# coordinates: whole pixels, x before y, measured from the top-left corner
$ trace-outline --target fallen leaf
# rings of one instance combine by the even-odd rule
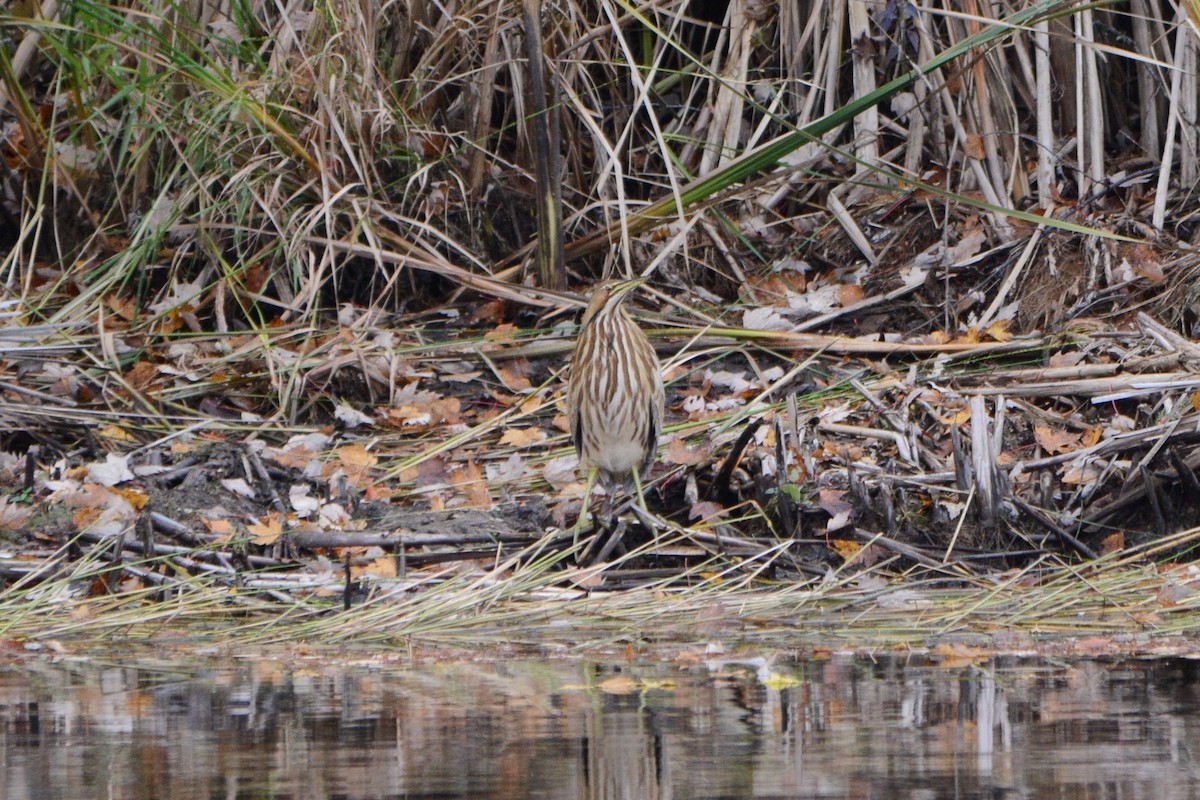
[[[830,489],[821,489],[818,494],[819,498],[818,505],[831,516],[833,516],[850,511],[853,507],[845,500],[847,494],[846,490]]]
[[[282,523],[278,516],[272,515],[264,522],[247,524],[247,531],[253,536],[252,543],[260,545],[270,545],[277,541],[282,534]]]
[[[365,576],[388,579],[398,577],[397,560],[394,556],[385,554],[382,548],[376,547],[367,548],[366,556],[372,559],[368,563],[352,566],[351,571],[352,578],[357,578]]]
[[[6,500],[0,499],[0,529],[12,531],[22,531],[27,527],[29,519],[33,514],[34,509],[32,505],[26,504],[11,503]]]
[[[691,506],[689,510],[689,521],[701,520],[705,521],[722,519],[726,510],[721,504],[710,501],[699,501]]]
[[[704,462],[708,459],[710,451],[708,447],[702,444],[694,447],[688,447],[684,439],[677,435],[669,443],[663,460],[667,463],[685,466],[694,466]]]
[[[299,517],[306,518],[318,511],[320,504],[318,498],[310,496],[311,486],[307,484],[294,484],[289,487],[289,504]]]
[[[492,508],[493,504],[490,496],[488,484],[478,463],[474,461],[469,461],[460,468],[451,472],[451,483],[463,490],[467,506],[486,510]]]
[[[1081,362],[1084,358],[1084,354],[1080,351],[1060,351],[1050,356],[1048,366],[1052,368],[1061,368],[1074,366]]]
[[[128,456],[119,456],[110,452],[103,463],[97,462],[88,465],[86,472],[88,480],[102,486],[110,487],[122,482],[135,479],[134,475],[128,466]]]
[[[499,323],[503,317],[503,313],[505,306],[505,302],[498,300],[492,300],[487,302],[481,303],[474,308],[468,316],[469,321],[473,323],[481,323],[485,322],[494,323]]]
[[[114,425],[108,425],[100,428],[97,432],[97,437],[116,442],[127,443],[132,443],[136,441],[132,434],[124,429]]]
[[[442,380],[455,383],[469,383],[474,381],[482,375],[482,371],[468,371],[470,372],[450,373],[441,375]]]
[[[830,547],[842,558],[844,562],[850,562],[860,551],[864,546],[860,543],[854,540],[832,539],[829,543]]]
[[[490,462],[486,465],[485,472],[488,481],[494,485],[512,482],[525,476],[526,468],[526,462],[520,455],[514,453],[502,462]]]
[[[969,133],[964,144],[964,150],[969,157],[978,160],[983,160],[986,154],[983,137],[977,133]]]
[[[243,478],[234,478],[230,479],[221,479],[220,482],[223,488],[230,492],[248,499],[253,499],[257,496],[254,491]]]
[[[371,483],[370,471],[378,462],[378,458],[359,443],[356,443],[336,448],[334,454],[352,486],[363,487]]]
[[[144,586],[142,579],[134,575],[127,575],[118,582],[118,591],[122,593],[129,593],[142,590]]]
[[[862,301],[865,295],[862,287],[854,284],[845,284],[838,287],[837,293],[839,304],[843,307],[851,306]]]
[[[542,477],[557,491],[561,491],[566,485],[575,482],[578,463],[578,456],[570,455],[550,460],[542,470]]]
[[[389,409],[385,412],[386,421],[394,427],[422,427],[443,424],[455,424],[461,422],[461,401],[457,398],[423,397],[412,402]]]
[[[124,374],[125,381],[133,388],[140,391],[145,390],[160,378],[161,374],[156,366],[148,361],[143,360],[138,362]]]
[[[365,425],[370,425],[374,423],[374,419],[369,415],[359,411],[346,404],[339,404],[334,411],[334,417],[348,429],[353,429]]]
[[[497,326],[486,334],[486,338],[491,339],[506,339],[520,332],[520,329],[512,323],[504,323]]]
[[[939,418],[943,424],[949,427],[961,427],[970,421],[971,415],[969,409],[963,409],[953,414]]]
[[[986,334],[992,339],[997,342],[1007,342],[1012,339],[1013,335],[1010,329],[1012,323],[1012,319],[1002,319],[995,322],[986,329]]]
[[[789,331],[795,324],[782,315],[779,309],[768,306],[750,309],[743,313],[742,327],[749,330],[776,331]]]
[[[1118,531],[1104,538],[1102,542],[1101,549],[1102,555],[1108,555],[1124,549],[1125,544],[1123,531]]]
[[[350,515],[342,504],[330,502],[320,505],[319,520],[321,526],[326,529],[333,528],[343,529],[352,524]]]
[[[232,523],[226,519],[201,517],[201,520],[209,532],[220,537],[230,537],[235,532]]]
[[[1101,470],[1087,459],[1078,459],[1063,470],[1062,482],[1073,485],[1083,485],[1095,483],[1101,476]]]
[[[510,445],[518,447],[525,447],[545,441],[547,437],[546,432],[539,428],[533,427],[529,428],[510,428],[505,431],[500,440],[500,445]]]
[[[746,378],[744,372],[718,371],[706,371],[704,376],[707,382],[714,386],[728,389],[736,393],[748,393],[757,391],[758,387]]]
[[[1053,429],[1047,426],[1034,426],[1034,440],[1046,451],[1053,454],[1062,454],[1072,452],[1076,449],[1082,437],[1082,433],[1074,433]]]
[[[497,373],[505,387],[510,391],[515,393],[522,394],[529,393],[534,389],[529,379],[519,365],[513,364],[508,364],[498,367]]]
[[[1157,592],[1156,598],[1161,605],[1165,607],[1172,607],[1192,598],[1195,596],[1195,592],[1188,587],[1179,584],[1171,583],[1165,586]]]

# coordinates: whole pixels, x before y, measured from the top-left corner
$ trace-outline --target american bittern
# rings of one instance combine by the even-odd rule
[[[659,361],[645,334],[623,309],[623,302],[629,291],[644,282],[643,278],[599,287],[593,295],[582,319],[581,331],[573,354],[568,399],[572,438],[582,466],[588,475],[583,507],[579,517],[581,525],[597,477],[608,491],[635,486],[641,509],[646,510],[640,479],[655,461],[664,407],[664,391]]]

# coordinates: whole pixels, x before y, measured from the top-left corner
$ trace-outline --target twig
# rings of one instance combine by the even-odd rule
[[[1086,558],[1095,559],[1099,557],[1097,553],[1070,533],[1056,524],[1046,517],[1037,509],[1027,503],[1014,493],[1008,498],[1015,506],[1027,515],[1035,522],[1056,535],[1064,543]]]

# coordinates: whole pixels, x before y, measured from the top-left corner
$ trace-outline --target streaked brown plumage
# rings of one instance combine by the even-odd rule
[[[637,487],[640,495],[640,478],[650,468],[656,457],[664,406],[664,390],[659,361],[645,334],[623,309],[623,302],[629,291],[645,281],[637,280],[597,287],[585,312],[572,362],[568,401],[572,437],[590,488],[597,476],[607,489]]]

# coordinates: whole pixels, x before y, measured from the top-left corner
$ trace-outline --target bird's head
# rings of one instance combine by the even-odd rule
[[[635,279],[603,283],[595,288],[581,322],[585,326],[591,322],[601,311],[614,309],[619,306],[632,290],[645,283],[647,279],[639,277]]]

